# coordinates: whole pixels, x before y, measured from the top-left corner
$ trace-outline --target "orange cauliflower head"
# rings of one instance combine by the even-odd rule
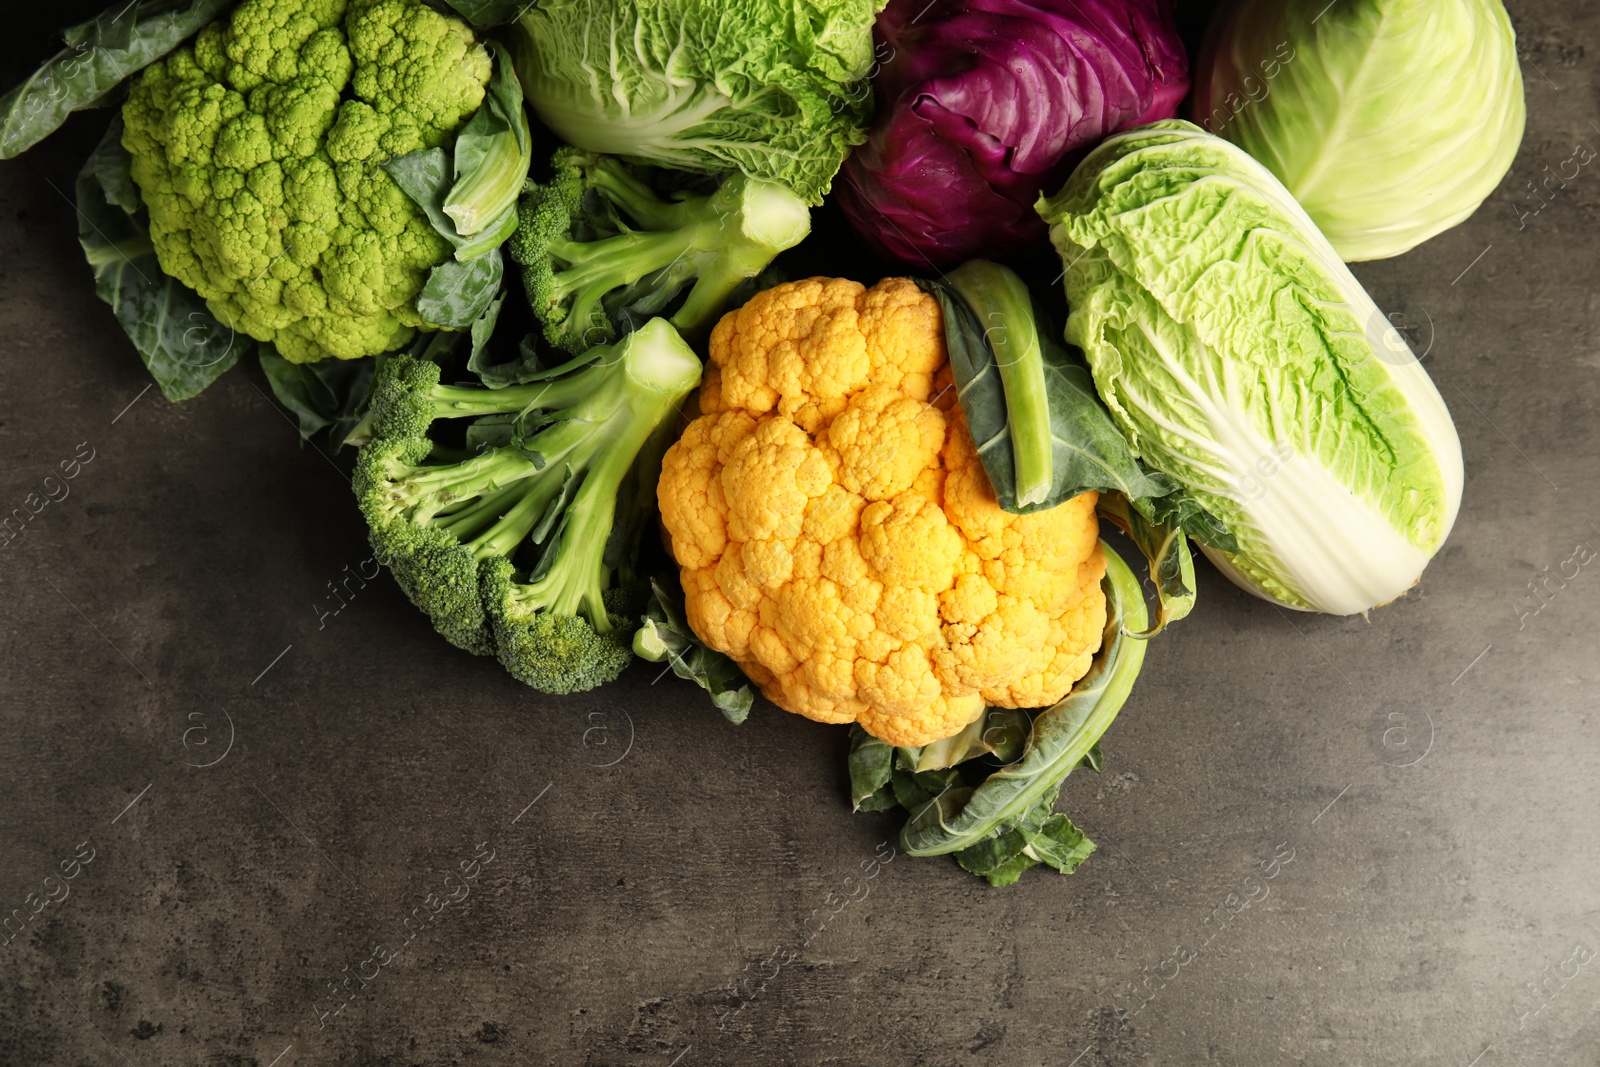
[[[701,414],[666,454],[658,491],[662,518],[681,572],[689,624],[705,643],[735,659],[769,699],[784,709],[827,723],[859,722],[870,734],[896,745],[918,746],[952,735],[978,717],[986,705],[1041,708],[1065,696],[1098,651],[1106,614],[1094,492],[1038,514],[1012,515],[1000,510],[952,392],[939,305],[908,279],[887,279],[868,289],[850,280],[814,278],[770,288],[721,320],[710,338],[711,362],[700,395]]]

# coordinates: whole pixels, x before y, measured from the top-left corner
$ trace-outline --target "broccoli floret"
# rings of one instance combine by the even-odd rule
[[[554,177],[544,184],[529,182],[518,205],[519,224],[506,249],[521,266],[527,297],[551,344],[573,353],[610,340],[644,318],[663,312],[687,287],[688,293],[669,321],[687,336],[703,337],[738,283],[759,273],[780,252],[799,243],[811,230],[806,204],[785,186],[734,174],[708,195],[685,195],[665,200],[618,159],[563,147],[552,158]]]
[[[700,363],[668,322],[656,318],[615,345],[602,346],[522,384],[498,390],[440,384],[438,365],[404,355],[385,362],[373,392],[374,434],[358,457],[355,485],[374,545],[407,595],[452,643],[478,654],[495,654],[515,677],[547,693],[587,690],[612,679],[627,665],[637,614],[626,611],[626,591],[614,583],[630,577],[629,559],[647,512],[634,502],[641,463],[658,465],[661,433],[700,378]],[[489,439],[482,449],[451,449],[429,435],[437,421],[463,417],[479,418],[467,440]]]

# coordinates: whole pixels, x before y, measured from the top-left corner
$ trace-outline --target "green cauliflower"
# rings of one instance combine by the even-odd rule
[[[424,324],[414,305],[431,268],[450,257],[452,249],[381,166],[386,160],[422,149],[447,146],[482,102],[491,71],[491,57],[466,24],[412,0],[244,0],[229,18],[208,25],[193,42],[145,70],[124,105],[124,145],[132,155],[132,172],[150,216],[150,234],[163,270],[198,292],[219,321],[258,340],[271,341],[291,363],[360,358],[397,348]]]

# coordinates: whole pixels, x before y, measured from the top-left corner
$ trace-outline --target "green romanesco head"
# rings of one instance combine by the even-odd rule
[[[220,321],[258,340],[271,341],[290,362],[359,358],[396,348],[422,323],[414,304],[429,271],[452,251],[380,165],[388,159],[424,148],[445,146],[482,102],[492,61],[467,25],[413,0],[244,0],[229,18],[210,24],[193,42],[152,65],[138,78],[123,109],[124,139],[150,220],[150,232],[162,269],[199,293]]]

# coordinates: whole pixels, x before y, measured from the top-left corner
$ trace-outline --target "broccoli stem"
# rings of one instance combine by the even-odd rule
[[[471,502],[449,506],[434,515],[434,524],[454,535],[459,540],[468,541],[488,526],[499,520],[521,487],[518,483],[512,483]]]
[[[693,209],[687,200],[664,201],[647,185],[631,175],[618,161],[611,157],[600,157],[590,173],[591,185],[600,191],[614,204],[622,208],[640,227],[651,230],[677,229],[690,221],[687,216]]]
[[[536,479],[526,492],[494,525],[466,545],[480,559],[493,555],[510,556],[543,517],[551,502],[560,494],[563,478],[543,476]]]
[[[1007,268],[985,260],[972,260],[948,274],[947,281],[971,307],[985,331],[984,336],[996,359],[1006,403],[1012,450],[1017,503],[1021,505],[1043,503],[1049,496],[1053,480],[1053,451],[1052,430],[1041,346],[1029,291],[1021,278]]]
[[[612,627],[602,598],[611,574],[602,560],[615,517],[618,492],[639,454],[700,378],[699,360],[665,320],[654,319],[616,346],[621,359],[607,358],[593,368],[607,373],[606,381],[572,412],[572,421],[562,426],[582,426],[585,440],[568,454],[565,462],[584,479],[569,506],[558,542],[545,551],[555,553],[555,563],[535,581],[515,586],[510,595],[513,605],[523,611],[585,616],[597,632],[607,633]]]
[[[743,281],[758,274],[779,253],[801,242],[810,232],[810,213],[806,205],[785,186],[751,179],[741,174],[728,178],[707,205],[718,221],[717,242],[722,252],[697,266],[698,278],[671,322],[690,336],[706,333],[734,289]]]
[[[645,228],[590,242],[560,241],[551,244],[551,255],[568,264],[557,276],[558,300],[572,295],[574,313],[584,322],[607,293],[660,271],[661,276],[650,280],[654,288],[670,291],[695,278],[683,305],[671,318],[672,325],[690,334],[704,333],[735,287],[764,268],[779,252],[800,242],[810,231],[809,209],[786,187],[733,174],[711,195],[667,203],[610,159],[603,159],[594,171],[594,185]]]
[[[572,294],[575,304],[592,305],[607,291],[633,282],[672,263],[696,245],[699,225],[688,225],[661,231],[632,231],[590,242],[562,240],[551,243],[550,252],[553,258],[566,264],[556,276],[558,300]]]
[[[462,463],[444,467],[418,467],[396,481],[392,492],[395,498],[409,504],[431,506],[423,518],[431,518],[440,509],[450,504],[478,498],[537,472],[537,468],[515,448],[508,447],[491,450]]]

